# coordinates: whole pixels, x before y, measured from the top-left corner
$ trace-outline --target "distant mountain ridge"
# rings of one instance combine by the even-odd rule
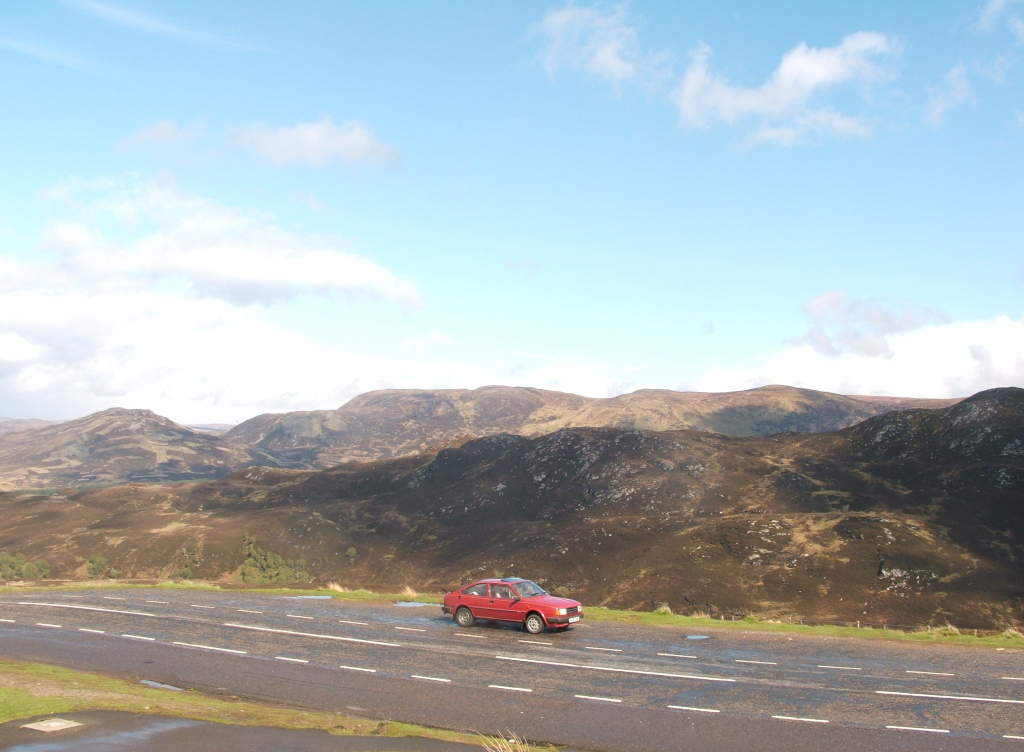
[[[13,419],[0,417],[0,435],[19,432],[35,428],[40,428],[56,422],[37,419]]]
[[[110,409],[78,419],[0,435],[0,490],[107,484],[215,479],[251,465],[298,469],[320,469],[344,463],[375,461],[457,446],[471,439],[504,433],[536,438],[565,428],[604,427],[657,431],[689,429],[739,436],[761,436],[784,432],[822,432],[843,428],[881,413],[904,408],[938,408],[955,404],[958,400],[928,400],[881,397],[853,397],[782,386],[771,386],[739,392],[707,393],[644,390],[604,400],[532,388],[493,386],[470,390],[385,390],[361,394],[338,409],[260,415],[221,433],[219,425],[185,427],[147,410]]]

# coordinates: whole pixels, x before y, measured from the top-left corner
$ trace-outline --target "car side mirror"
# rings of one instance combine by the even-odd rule
[[[513,602],[520,602],[521,600],[521,598],[517,596],[513,596],[512,598]]]

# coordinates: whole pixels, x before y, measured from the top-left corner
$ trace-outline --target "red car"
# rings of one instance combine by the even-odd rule
[[[547,628],[563,629],[581,620],[583,615],[581,602],[550,595],[533,581],[517,578],[480,580],[460,589],[446,593],[442,607],[444,613],[451,614],[458,625],[465,628],[472,626],[476,620],[518,622],[531,634],[539,634]]]

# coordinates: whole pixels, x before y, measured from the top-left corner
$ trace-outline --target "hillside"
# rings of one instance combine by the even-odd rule
[[[739,392],[709,393],[644,390],[603,400],[530,388],[492,386],[471,390],[388,390],[362,394],[336,410],[261,415],[240,424],[224,435],[226,441],[257,456],[262,464],[298,468],[321,468],[345,462],[378,460],[420,452],[433,445],[506,432],[533,437],[572,427],[609,427],[666,430],[692,429],[738,436],[763,436],[787,431],[820,432],[842,428],[887,411],[910,407],[935,408],[955,404],[956,400],[920,400],[885,397],[851,397],[783,386],[771,386]]]
[[[115,408],[78,419],[0,436],[0,489],[51,488],[72,485],[136,482],[159,482],[221,477],[249,462],[248,455],[220,442],[216,438],[187,428],[147,410],[130,410]]]
[[[0,417],[0,435],[19,432],[35,428],[40,428],[48,425],[52,425],[54,422],[36,419],[13,419]]]
[[[83,573],[86,557],[101,553],[123,575],[158,576],[186,568],[192,577],[232,577],[242,563],[244,533],[286,558],[307,560],[306,568],[318,582],[336,581],[354,587],[441,589],[480,575],[526,575],[593,605],[648,609],[665,602],[678,612],[849,620],[892,624],[953,623],[963,627],[991,627],[1024,621],[1024,390],[1010,388],[986,391],[944,410],[909,410],[883,415],[832,433],[739,438],[691,430],[659,431],[613,428],[571,428],[534,438],[499,434],[433,453],[316,471],[251,468],[216,481],[185,485],[97,489],[59,498],[0,495],[0,548],[48,559],[56,574]]]

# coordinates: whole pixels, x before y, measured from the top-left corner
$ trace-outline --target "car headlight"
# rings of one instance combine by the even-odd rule
[[[563,616],[567,614],[567,609],[565,608],[559,608],[558,611],[558,615]]]

